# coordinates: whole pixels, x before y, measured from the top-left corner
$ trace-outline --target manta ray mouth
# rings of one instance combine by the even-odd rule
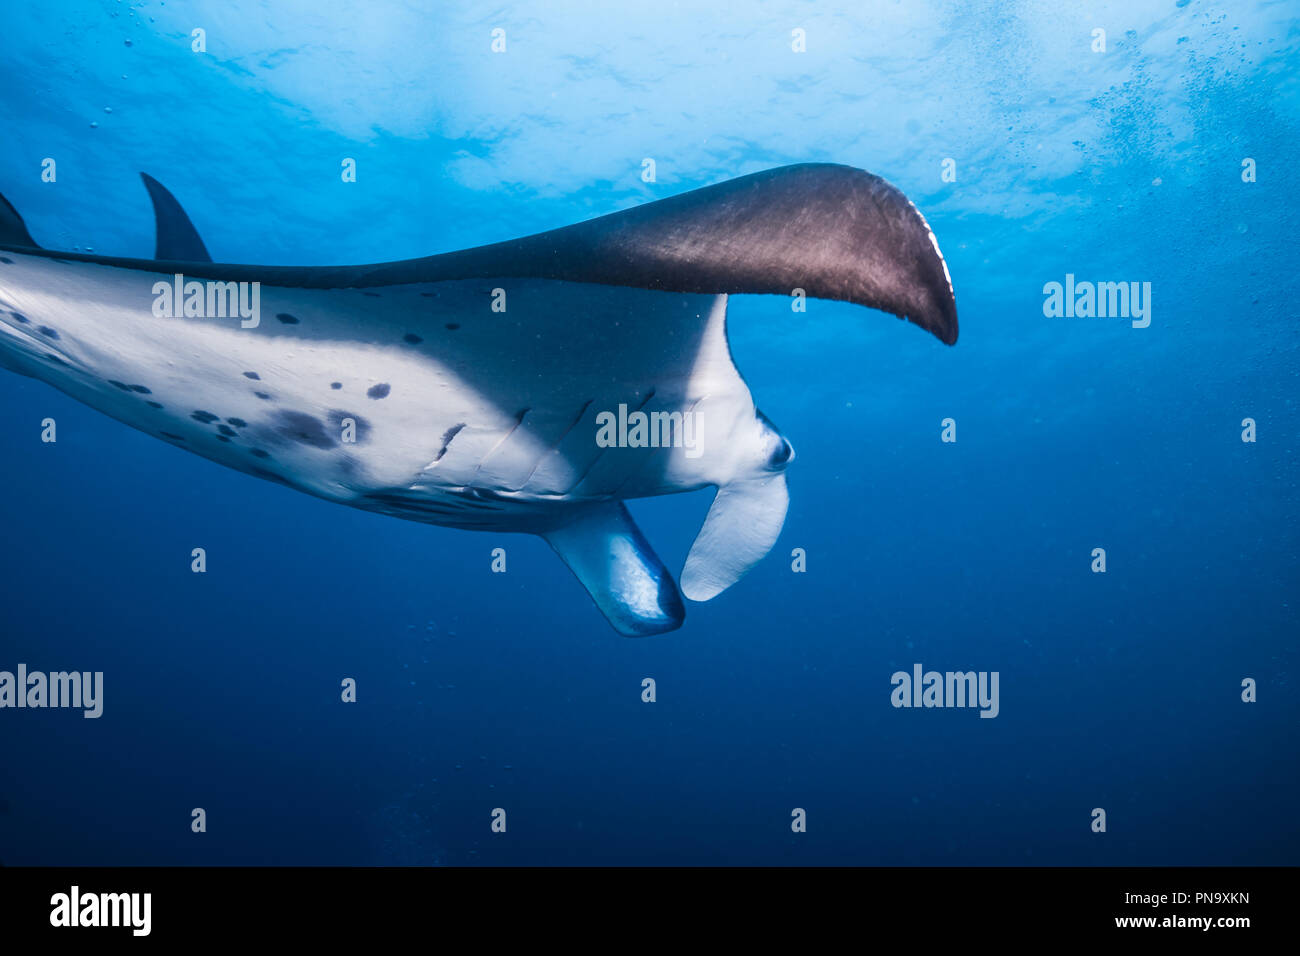
[[[795,452],[793,447],[789,441],[783,436],[781,436],[781,447],[775,451],[769,461],[767,466],[769,470],[782,470],[794,460],[795,456]]]
[[[772,421],[760,410],[756,409],[755,414],[763,429],[763,440],[765,449],[770,448],[763,466],[768,472],[776,472],[784,470],[795,459],[795,452],[793,446]]]

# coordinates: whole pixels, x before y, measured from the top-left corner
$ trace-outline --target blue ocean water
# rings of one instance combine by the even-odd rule
[[[737,295],[730,303],[731,350],[759,405],[795,445],[789,517],[774,551],[732,590],[689,610],[682,630],[641,641],[618,637],[540,538],[446,530],[342,508],[227,470],[127,428],[35,380],[0,373],[0,454],[4,475],[0,666],[104,671],[104,717],[52,710],[0,710],[0,860],[7,864],[1294,864],[1300,861],[1297,797],[1297,388],[1294,145],[1300,132],[1300,42],[1294,2],[946,3],[632,5],[61,2],[8,11],[0,38],[0,188],[45,247],[151,257],[154,219],[138,171],[156,176],[181,200],[217,262],[352,264],[433,254],[541,231],[790,162],[839,162],[871,170],[904,190],[931,223],[952,273],[962,330],[954,348],[886,315],[842,303]],[[891,674],[924,669],[999,672],[1000,713],[891,706]],[[1044,315],[1045,283],[1082,280],[1150,282],[1151,323]],[[631,503],[638,522],[671,569],[679,569],[710,501],[700,492]],[[492,548],[508,549],[508,573],[490,573]],[[193,547],[207,549],[207,574],[190,573]],[[58,420],[58,443],[39,441],[44,418]],[[339,701],[342,678],[357,680],[357,703]],[[207,833],[190,831],[193,807],[207,810]],[[494,808],[508,811],[507,833],[490,831]],[[807,833],[791,831],[792,809],[807,811]]]

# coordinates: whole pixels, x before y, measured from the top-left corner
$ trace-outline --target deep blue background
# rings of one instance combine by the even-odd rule
[[[1028,6],[877,5],[838,15],[804,4],[617,15],[585,5],[503,6],[488,14],[324,5],[54,3],[8,16],[0,45],[0,187],[46,246],[149,256],[153,221],[136,171],[148,169],[180,197],[217,260],[325,264],[428,254],[548,228],[788,161],[829,160],[864,166],[900,185],[928,216],[952,269],[963,333],[953,350],[887,316],[821,301],[799,316],[777,298],[732,299],[732,350],[760,405],[795,444],[789,520],[775,551],[732,591],[690,610],[682,631],[644,641],[618,638],[545,545],[534,538],[457,532],[351,511],[222,469],[119,425],[34,380],[0,375],[1,668],[104,670],[105,716],[92,722],[70,711],[0,711],[0,860],[8,864],[301,863],[1183,864],[1300,862],[1296,801],[1297,393],[1294,146],[1299,132],[1293,4],[1169,2],[1059,12]],[[912,666],[1001,672],[1001,714],[891,708],[889,675]],[[1043,318],[1041,287],[1070,271],[1083,279],[1152,282],[1153,324]],[[679,568],[709,501],[699,494],[633,503],[634,514],[670,567]],[[488,53],[490,28],[508,28],[509,53]],[[188,31],[206,23],[208,53],[190,52]],[[790,53],[789,30],[808,28],[809,53]],[[358,183],[339,183],[342,156],[358,158]],[[359,703],[339,703],[339,681],[357,678]],[[488,572],[495,546],[509,549],[509,573]],[[208,550],[208,574],[189,573],[191,548]],[[790,808],[808,809],[808,833],[790,833]],[[642,157],[658,157],[659,182],[640,182]],[[57,185],[38,179],[45,156],[59,160]],[[44,417],[58,420],[58,444],[38,441]],[[939,443],[939,422],[957,419],[958,443]],[[1092,548],[1107,549],[1108,573],[1089,573]],[[1106,807],[1110,831],[1092,834],[1089,812]],[[189,832],[194,806],[207,808],[208,833]],[[790,573],[792,548],[808,550],[807,574]],[[508,834],[488,830],[496,806],[508,809]],[[1259,682],[1258,704],[1238,699],[1245,676]],[[1260,423],[1256,445],[1239,441],[1245,416]],[[1096,25],[1108,28],[1108,52],[1088,48]],[[958,182],[939,179],[942,158],[958,159]],[[645,676],[657,679],[658,703],[639,701]],[[1245,156],[1258,162],[1258,183],[1240,181]]]

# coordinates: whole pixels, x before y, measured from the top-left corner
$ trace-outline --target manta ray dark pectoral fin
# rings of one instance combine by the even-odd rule
[[[543,535],[583,585],[612,626],[624,636],[648,636],[678,629],[684,620],[684,607],[672,576],[650,547],[621,501],[610,501],[584,507],[570,522]]]
[[[956,308],[949,274],[934,235],[922,215],[901,191],[876,175],[852,167],[829,164],[799,164],[759,172],[544,233],[426,259],[375,267],[365,281],[393,281],[403,273],[423,279],[495,276],[524,276],[692,293],[763,293],[843,300],[881,310],[909,320],[951,345],[959,335]]]
[[[785,474],[778,474],[732,482],[720,488],[688,555],[681,577],[682,592],[692,601],[706,601],[732,585],[770,551],[782,529],[789,502]]]
[[[15,208],[0,194],[0,245],[36,249],[42,248],[34,240],[28,231],[22,218]]]
[[[173,195],[155,179],[141,171],[141,177],[152,201],[156,224],[156,260],[210,263],[211,258],[205,246],[189,218]]]

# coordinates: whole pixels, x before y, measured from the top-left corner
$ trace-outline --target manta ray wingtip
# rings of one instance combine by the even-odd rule
[[[940,318],[932,324],[934,335],[945,345],[952,346],[957,343],[959,335],[959,328],[954,303],[951,307],[943,309]],[[917,324],[926,327],[925,323],[911,319]]]

